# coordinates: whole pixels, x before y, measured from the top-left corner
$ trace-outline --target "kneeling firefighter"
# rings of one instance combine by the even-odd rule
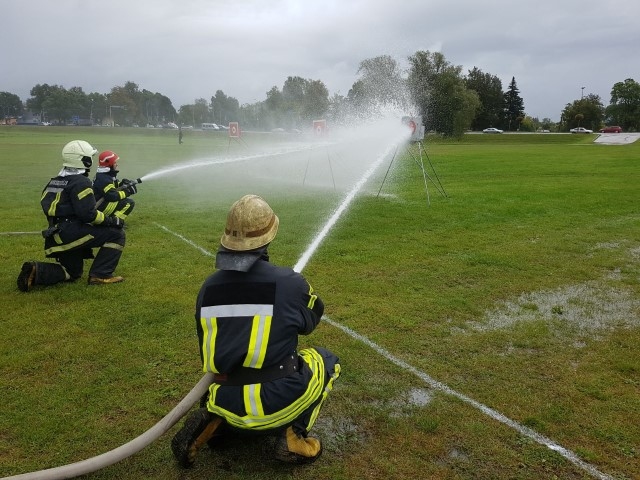
[[[236,432],[269,433],[276,435],[275,458],[292,463],[309,463],[321,456],[321,441],[308,435],[329,392],[340,373],[339,359],[324,348],[306,348],[298,351],[298,336],[311,334],[320,322],[324,309],[324,304],[302,275],[290,269],[270,264],[267,248],[278,232],[279,219],[267,203],[257,195],[246,195],[231,206],[216,258],[217,271],[206,279],[197,297],[195,317],[203,371],[214,373],[214,382],[210,386],[206,406],[191,413],[172,440],[172,450],[180,465],[187,467],[194,463],[198,449],[215,436]]]
[[[45,253],[46,257],[56,259],[58,263],[29,261],[24,263],[17,280],[17,287],[24,292],[30,291],[36,285],[51,285],[66,281],[75,281],[82,276],[84,258],[94,258],[92,248],[100,248],[90,268],[88,283],[94,285],[107,284],[121,282],[124,278],[112,275],[121,256],[125,243],[124,222],[116,217],[108,217],[96,208],[92,183],[88,176],[93,157],[98,151],[87,142],[82,140],[73,140],[62,148],[63,167],[56,177],[52,178],[44,188],[41,198],[41,206],[48,222],[49,228],[43,232]]]
[[[127,179],[117,180],[119,155],[112,151],[108,150],[100,153],[97,171],[93,184],[95,198],[98,209],[108,216],[115,216],[123,220],[132,212],[135,205],[135,201],[129,197],[137,192],[136,181],[132,181]]]

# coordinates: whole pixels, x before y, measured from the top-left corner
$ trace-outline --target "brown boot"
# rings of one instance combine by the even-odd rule
[[[223,423],[223,419],[211,413],[205,408],[200,408],[189,415],[182,428],[173,438],[171,444],[172,451],[176,459],[181,466],[187,468],[192,466],[195,460],[198,450],[211,439],[216,431]]]
[[[321,442],[317,439],[312,437],[304,437],[295,433],[292,427],[288,427],[280,436],[276,441],[275,450],[275,458],[283,462],[300,464],[311,463],[318,459],[322,452]]]
[[[101,285],[117,283],[124,281],[124,278],[120,276],[114,276],[102,278],[102,277],[89,276],[88,281],[88,285]]]

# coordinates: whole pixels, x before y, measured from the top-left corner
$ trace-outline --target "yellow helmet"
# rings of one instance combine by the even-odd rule
[[[221,245],[229,250],[238,251],[249,251],[267,245],[275,238],[279,224],[279,219],[265,200],[256,195],[245,195],[232,205],[228,213],[224,234],[221,239]]]

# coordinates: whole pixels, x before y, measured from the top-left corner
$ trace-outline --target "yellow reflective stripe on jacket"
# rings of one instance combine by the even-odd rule
[[[316,421],[323,404],[329,394],[333,388],[333,384],[340,374],[341,368],[340,364],[336,363],[335,365],[334,372],[332,376],[324,390],[322,397],[322,401],[314,408],[308,424],[306,428],[309,430],[312,428]]]
[[[261,368],[263,364],[269,339],[272,317],[271,315],[256,315],[253,317],[250,341],[246,357],[243,363],[243,367],[257,368]]]
[[[118,202],[109,202],[106,207],[102,210],[104,214],[108,216],[109,215],[113,214],[118,204]]]
[[[93,188],[89,187],[79,192],[77,196],[79,200],[81,200],[89,195],[94,195]]]
[[[251,336],[247,348],[247,353],[242,366],[254,368],[261,368],[265,357],[270,333],[273,310],[273,305],[263,304],[234,304],[232,305],[219,305],[202,307],[200,311],[201,317],[200,321],[203,329],[203,371],[207,372],[220,373],[216,368],[213,359],[213,352],[215,348],[217,325],[214,325],[218,318],[229,318],[248,317],[252,318]]]
[[[57,253],[66,251],[81,246],[86,243],[92,240],[95,236],[88,234],[72,242],[66,244],[54,246],[45,250],[45,255],[50,255],[53,253]],[[56,241],[60,240],[57,236]]]
[[[54,199],[51,203],[47,212],[47,216],[53,217],[57,216],[55,214],[56,208],[60,200],[62,189],[55,189],[56,194]],[[48,193],[53,193],[54,190],[50,190],[46,189],[41,198],[41,202],[47,194]]]
[[[203,371],[206,372],[220,373],[215,366],[213,350],[212,346],[215,345],[215,342],[218,329],[216,316],[207,318],[202,317],[200,320],[203,331],[203,340],[202,344],[203,360]]]
[[[253,392],[247,390],[248,385],[244,387],[245,408],[250,405],[246,415],[239,416],[215,404],[215,389],[220,386],[213,383],[210,389],[211,394],[208,405],[208,411],[221,416],[232,426],[243,429],[266,430],[281,427],[291,422],[297,418],[308,408],[324,394],[324,361],[321,355],[314,349],[304,349],[298,353],[312,371],[312,376],[305,392],[291,404],[281,410],[268,415],[258,415],[254,413],[260,409],[262,404],[250,396]]]
[[[310,297],[307,307],[310,309],[313,309],[316,301],[318,297],[313,293],[314,291],[313,286],[312,288],[309,284],[309,291],[308,293]]]
[[[243,388],[243,393],[244,399],[245,409],[248,415],[255,416],[264,416],[264,409],[260,398],[261,386],[260,384],[252,384],[250,385],[245,385]]]

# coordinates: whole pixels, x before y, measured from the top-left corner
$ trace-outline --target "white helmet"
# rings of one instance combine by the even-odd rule
[[[89,169],[92,164],[92,157],[97,153],[97,149],[93,148],[88,142],[81,140],[73,140],[65,145],[62,150],[63,166],[81,169]]]

